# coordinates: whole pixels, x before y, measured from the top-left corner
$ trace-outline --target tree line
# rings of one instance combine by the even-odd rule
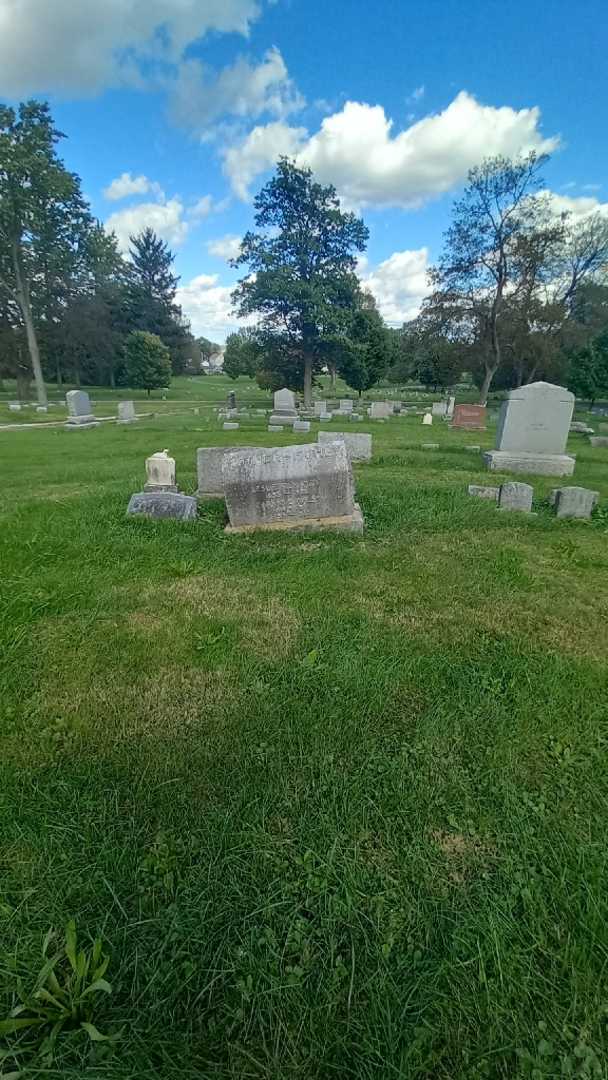
[[[283,385],[302,392],[310,404],[314,379],[322,372],[341,377],[359,394],[385,379],[399,384],[414,378],[435,389],[451,387],[467,372],[477,385],[483,403],[491,390],[509,388],[541,378],[566,383],[578,396],[592,399],[608,393],[608,219],[597,212],[578,219],[568,212],[556,213],[554,199],[543,191],[541,173],[547,159],[533,153],[519,159],[491,158],[470,171],[464,191],[454,204],[442,251],[429,276],[429,291],[418,317],[397,329],[386,325],[373,298],[357,278],[357,259],[366,249],[369,232],[360,216],[342,210],[335,187],[318,183],[311,171],[284,157],[254,200],[254,228],[245,234],[233,266],[243,272],[233,294],[234,311],[247,325],[227,339],[223,368],[233,379],[245,374],[271,390]],[[131,238],[129,258],[121,257],[115,237],[90,215],[77,175],[68,171],[56,152],[63,135],[54,127],[48,104],[33,101],[12,109],[0,106],[0,373],[26,385],[33,376],[41,403],[46,401],[44,381],[153,387],[166,385],[170,375],[201,368],[220,348],[204,337],[196,341],[175,299],[178,279],[173,272],[173,254],[150,228]]]
[[[542,191],[541,170],[547,159],[533,153],[514,162],[498,156],[471,170],[462,196],[455,201],[441,256],[429,275],[429,291],[419,316],[395,331],[385,325],[370,294],[363,290],[355,272],[357,255],[365,250],[369,232],[359,217],[341,211],[335,188],[317,184],[311,172],[285,159],[254,202],[256,232],[247,232],[234,265],[248,269],[233,295],[240,316],[257,316],[258,322],[228,337],[224,368],[230,376],[249,375],[263,387],[289,386],[303,391],[309,401],[312,377],[321,370],[340,374],[354,390],[365,391],[383,378],[398,384],[414,378],[435,389],[454,386],[466,371],[474,379],[484,404],[491,389],[511,388],[539,379],[565,382],[579,396],[593,399],[608,392],[608,220],[598,212],[577,220],[569,212],[555,213],[553,199]]]
[[[122,258],[115,240],[92,215],[81,190],[80,177],[66,169],[56,150],[64,136],[55,128],[48,104],[31,100],[15,109],[0,106],[0,376],[16,378],[20,396],[26,396],[31,379],[35,381],[39,403],[46,404],[45,381],[114,386],[121,384],[149,389],[163,385],[190,365],[200,366],[201,350],[175,300],[178,278],[172,273],[173,256],[165,243],[148,228],[132,238],[129,259]]]

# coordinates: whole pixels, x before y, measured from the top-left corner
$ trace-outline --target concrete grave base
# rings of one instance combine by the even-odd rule
[[[91,428],[99,426],[99,423],[92,414],[88,416],[71,416],[65,423],[65,428],[68,429]]]
[[[192,496],[167,491],[161,492],[142,492],[132,495],[127,508],[127,515],[137,515],[157,519],[194,520],[197,515],[197,500]]]
[[[358,533],[362,533],[364,529],[364,520],[359,504],[355,503],[353,514],[339,517],[297,519],[261,524],[236,526],[226,525],[225,532],[231,534],[249,533],[259,531],[315,532],[328,530],[333,531],[346,531]]]
[[[573,474],[575,465],[575,457],[563,454],[557,455],[537,453],[492,450],[484,452],[483,457],[484,466],[491,471],[510,472],[543,475],[569,476]]]

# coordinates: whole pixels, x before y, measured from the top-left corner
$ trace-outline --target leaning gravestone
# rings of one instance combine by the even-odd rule
[[[69,414],[65,424],[66,428],[89,428],[99,425],[92,413],[89,396],[85,391],[79,390],[73,390],[66,393],[66,402]]]
[[[567,486],[562,488],[553,490],[551,500],[556,509],[556,517],[561,518],[571,518],[588,519],[599,499],[599,492],[575,486]]]
[[[452,427],[468,430],[486,430],[486,407],[481,405],[467,404],[454,405],[452,417]]]
[[[242,449],[254,449],[253,447],[225,446],[218,447],[201,447],[197,449],[197,485],[196,498],[201,499],[224,498],[222,474],[222,463],[226,454]]]
[[[232,452],[223,460],[223,482],[229,518],[228,532],[248,532],[258,529],[272,529],[302,531],[332,529],[362,532],[363,520],[360,509],[354,500],[355,489],[352,471],[344,442],[333,442],[327,445],[307,444],[266,450],[262,449]]]
[[[502,405],[498,423],[496,449],[485,453],[482,457],[487,468],[493,471],[521,472],[545,475],[572,475],[576,460],[565,452],[574,405],[574,395],[565,388],[544,382],[537,382],[510,392]]]
[[[135,410],[133,401],[123,401],[118,403],[118,413],[117,422],[121,424],[135,422],[137,418],[135,414]]]
[[[274,405],[273,412],[269,421],[270,424],[292,424],[298,419],[298,415],[295,405],[295,396],[292,391],[286,388],[282,388],[274,393]]]
[[[179,493],[176,485],[175,460],[165,450],[156,453],[146,460],[146,472],[147,478],[143,491],[132,495],[127,508],[127,514],[161,519],[168,518],[179,520],[191,520],[196,518],[197,510],[196,498]]]
[[[349,460],[354,461],[362,461],[371,460],[372,456],[372,435],[365,433],[338,432],[318,431],[317,440],[319,445],[326,445],[335,441],[342,441],[345,443]]]

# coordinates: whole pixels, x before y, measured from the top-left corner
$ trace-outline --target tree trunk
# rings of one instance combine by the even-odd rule
[[[312,357],[306,352],[304,359],[304,408],[312,408]]]
[[[336,376],[337,378],[336,367],[333,365],[329,365],[330,383],[330,388],[332,396],[335,396],[336,388]]]
[[[22,271],[18,246],[15,242],[13,248],[13,264],[15,273],[16,293],[17,298],[24,322],[28,347],[37,392],[38,404],[47,407],[48,401],[40,360],[40,356],[31,307],[29,293],[29,288]]]
[[[487,403],[487,399],[490,387],[497,368],[495,367],[490,368],[486,366],[484,378],[479,395],[479,403],[485,406]]]
[[[62,379],[61,362],[58,356],[56,363],[56,380],[58,388],[61,388],[62,384]]]

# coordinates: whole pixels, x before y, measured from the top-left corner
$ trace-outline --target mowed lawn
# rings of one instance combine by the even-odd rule
[[[466,497],[467,483],[489,481],[467,444],[493,445],[493,435],[423,428],[418,417],[352,426],[374,435],[374,460],[354,469],[366,526],[364,537],[330,534],[225,536],[222,502],[204,504],[197,524],[126,519],[128,497],[143,486],[145,456],[165,447],[176,457],[181,490],[194,491],[196,446],[226,443],[281,445],[309,438],[268,434],[264,418],[243,419],[239,432],[223,433],[216,418],[190,412],[86,431],[45,430],[0,432],[1,486],[2,693],[0,699],[0,1020],[10,1012],[19,979],[29,991],[40,970],[43,935],[74,920],[84,943],[103,937],[112,994],[96,994],[93,1022],[116,1042],[92,1044],[81,1031],[61,1033],[52,1064],[38,1054],[32,1034],[6,1040],[2,1076],[127,1080],[395,1078],[602,1077],[608,1076],[608,693],[608,450],[592,450],[582,435],[570,438],[578,462],[574,482],[600,490],[602,501],[591,522],[557,522],[545,500],[558,480],[534,478],[536,517],[499,512],[493,504]],[[421,451],[421,442],[439,441],[439,451]]]

